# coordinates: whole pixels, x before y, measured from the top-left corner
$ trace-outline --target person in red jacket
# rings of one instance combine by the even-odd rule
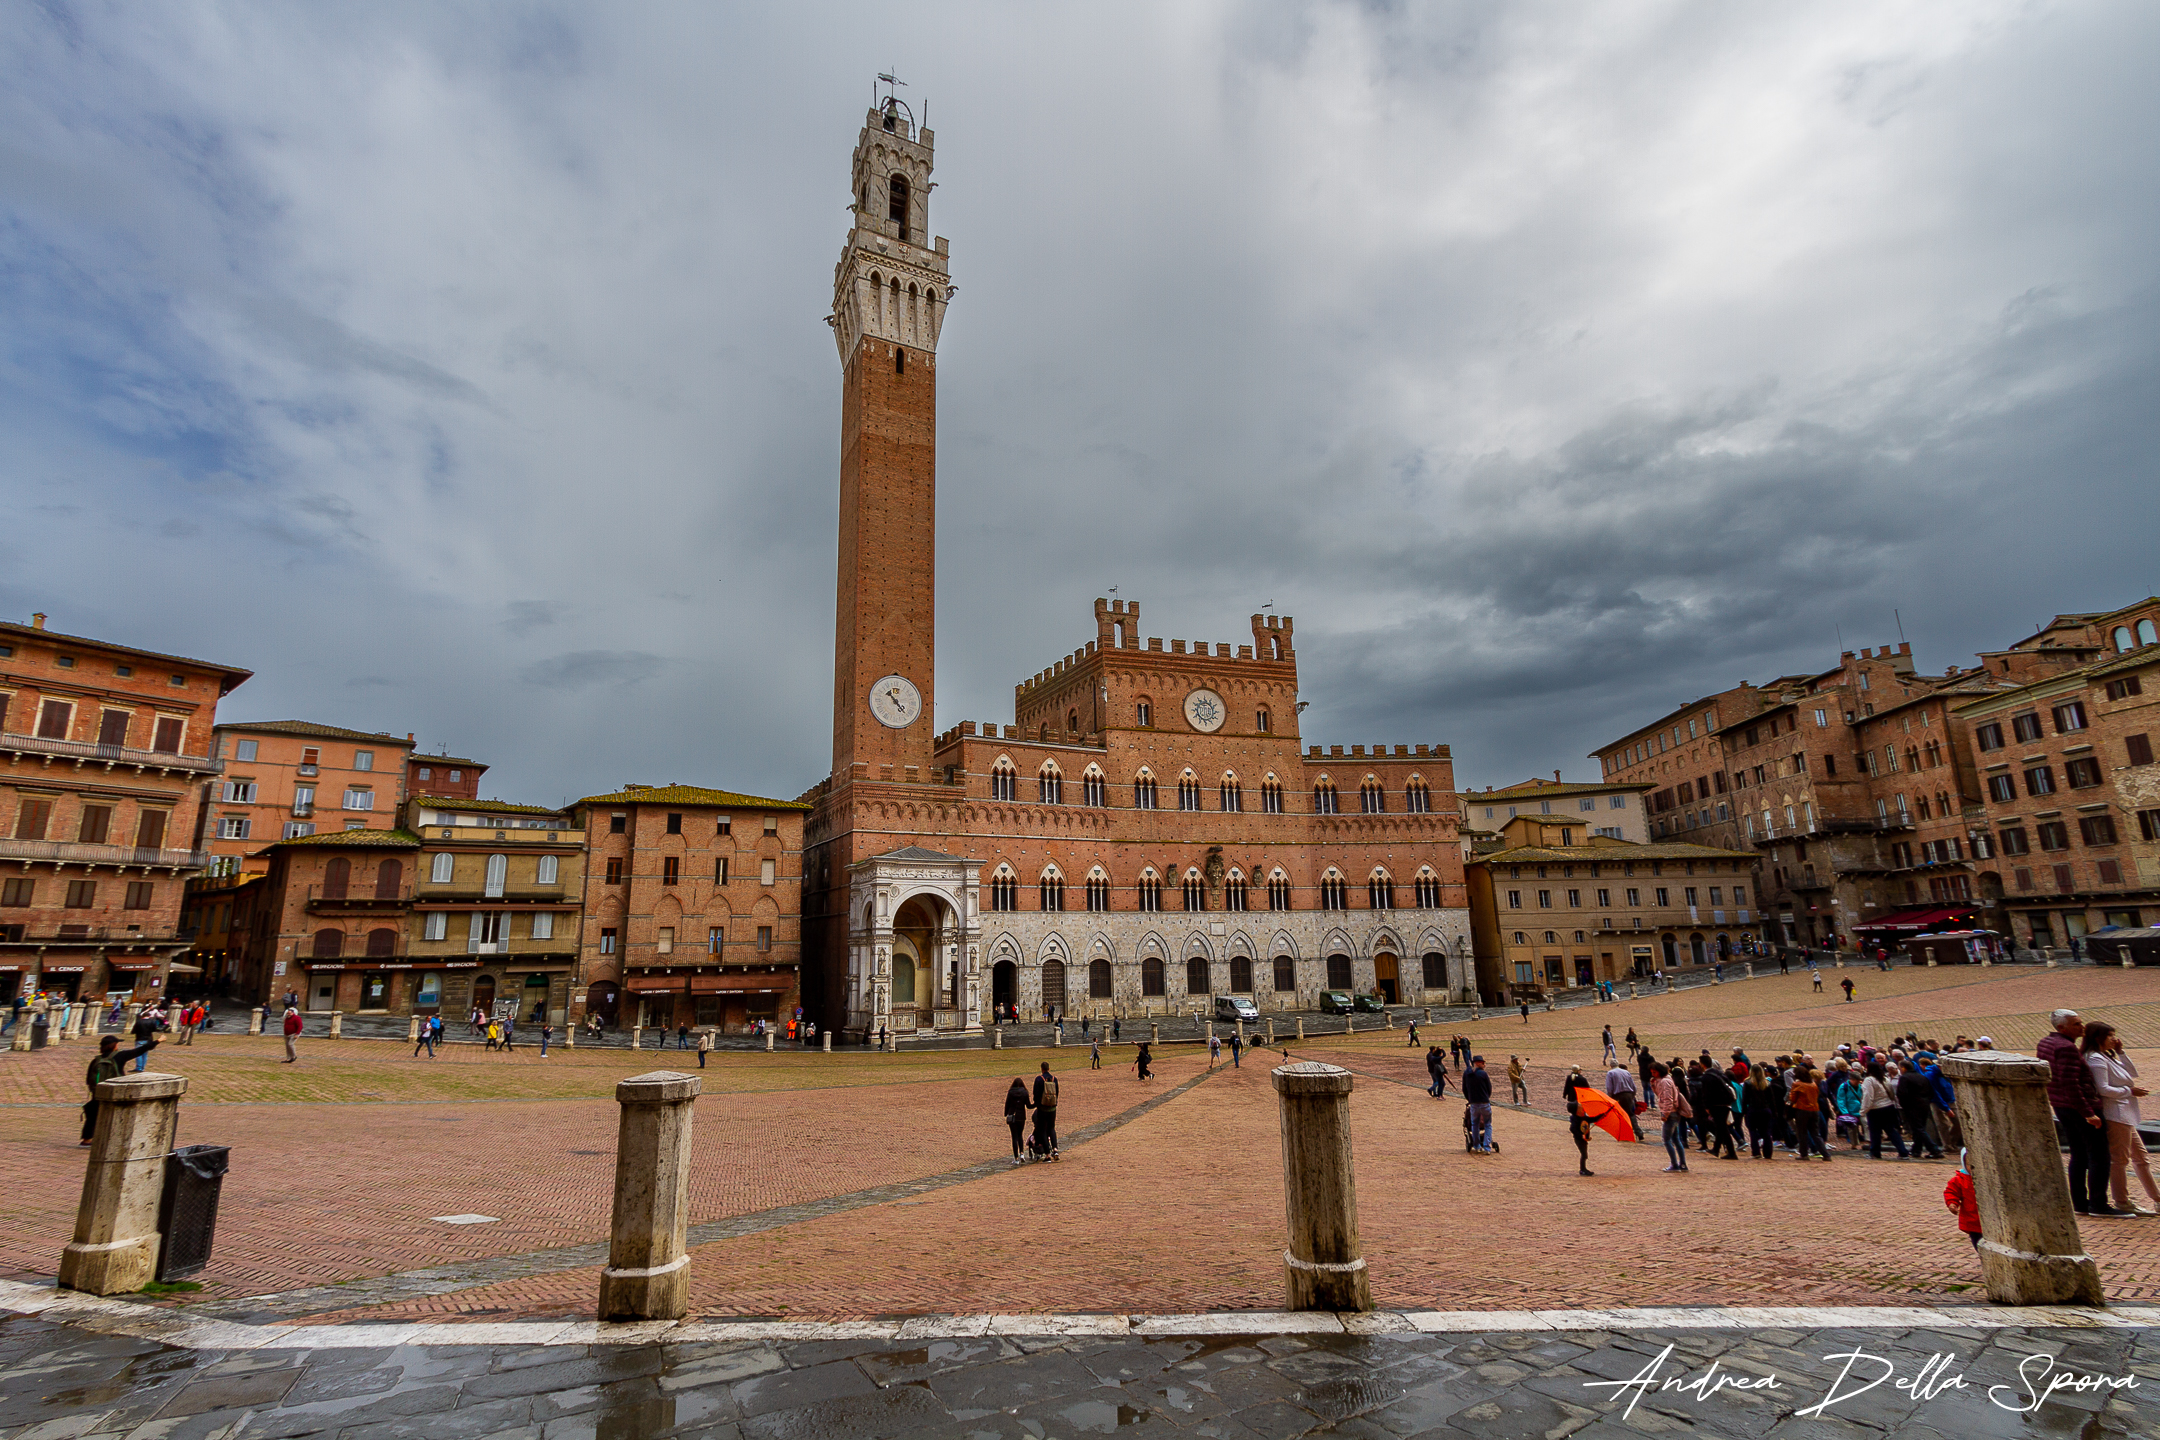
[[[283,1031],[286,1053],[285,1063],[294,1063],[297,1059],[296,1039],[303,1031],[303,1021],[296,1007],[288,1005],[283,1022]]]
[[[1956,1215],[1959,1229],[1968,1236],[1976,1251],[1979,1247],[1982,1236],[1975,1186],[1969,1170],[1968,1154],[1961,1150],[1960,1167],[1946,1185],[1943,1198],[1946,1207]]]

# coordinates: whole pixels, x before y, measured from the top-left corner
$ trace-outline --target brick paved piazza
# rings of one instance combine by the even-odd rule
[[[1211,1073],[1196,1046],[1165,1047],[1153,1086],[1132,1077],[1129,1044],[1089,1072],[1086,1048],[879,1055],[716,1053],[696,1113],[693,1311],[704,1316],[867,1317],[968,1313],[1156,1313],[1278,1307],[1283,1214],[1275,1101],[1262,1062]],[[1580,1179],[1556,1108],[1566,1063],[1595,1064],[1599,1026],[1634,1027],[1663,1055],[1744,1044],[1756,1055],[1861,1036],[1991,1034],[2002,1048],[2030,1048],[2059,1003],[2117,1022],[2148,1074],[2160,1074],[2160,985],[2149,971],[2016,969],[1855,971],[1859,1002],[1810,994],[1803,974],[1463,1026],[1497,1067],[1510,1051],[1532,1058],[1533,1110],[1500,1115],[1501,1156],[1465,1155],[1456,1101],[1431,1101],[1402,1030],[1307,1040],[1300,1052],[1359,1072],[1352,1110],[1364,1237],[1377,1303],[1392,1309],[1973,1303],[1976,1266],[1938,1199],[1948,1171],[1928,1162],[1702,1161],[1691,1176],[1662,1175],[1660,1150],[1597,1141],[1594,1179]],[[215,1256],[203,1291],[164,1302],[196,1314],[292,1322],[588,1318],[606,1231],[618,1076],[695,1058],[596,1050],[500,1056],[458,1045],[431,1062],[392,1042],[310,1040],[298,1065],[280,1065],[276,1040],[220,1035],[158,1051],[153,1067],[190,1076],[180,1140],[233,1145]],[[83,1163],[76,1141],[84,1044],[0,1057],[0,1269],[16,1279],[50,1278],[70,1226]],[[1049,1058],[1064,1080],[1065,1162],[1008,1170],[1000,1101],[1007,1079]],[[2086,1238],[2112,1300],[2160,1299],[2160,1221],[2090,1224]],[[456,1227],[429,1218],[469,1212],[498,1218]]]

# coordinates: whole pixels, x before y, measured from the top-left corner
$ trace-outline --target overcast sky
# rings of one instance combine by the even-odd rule
[[[1927,670],[2023,635],[2055,611],[2113,607],[2158,589],[2160,7],[2141,4],[1510,4],[10,5],[0,31],[0,616],[253,668],[223,719],[300,718],[403,733],[494,764],[487,793],[548,803],[628,782],[702,782],[793,797],[829,766],[839,367],[824,317],[847,220],[849,155],[879,70],[895,68],[938,136],[932,230],[949,238],[958,292],[941,340],[937,723],[1012,718],[1012,684],[1090,639],[1096,595],[1141,600],[1148,635],[1236,642],[1263,604],[1296,617],[1309,742],[1451,742],[1466,789],[1557,769],[1587,779],[1589,749],[1707,690],[1835,664],[1837,650],[1909,637]]]

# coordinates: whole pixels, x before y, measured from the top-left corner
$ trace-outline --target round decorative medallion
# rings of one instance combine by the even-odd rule
[[[875,681],[871,687],[868,702],[873,717],[888,728],[900,729],[909,726],[922,712],[922,700],[918,688],[903,676],[892,674]]]
[[[1189,725],[1194,729],[1203,733],[1213,733],[1221,728],[1227,717],[1227,707],[1221,696],[1211,689],[1199,688],[1188,693],[1183,702],[1183,713]]]

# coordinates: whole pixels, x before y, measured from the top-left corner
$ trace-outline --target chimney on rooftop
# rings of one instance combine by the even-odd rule
[[[407,737],[408,744],[412,744],[415,740],[415,736],[414,732],[408,732]]]
[[[1554,780],[1557,784],[1561,779],[1561,771],[1557,769],[1553,772]]]
[[[45,612],[34,612],[32,617],[33,628],[41,630],[45,628],[45,624],[48,617]]]

